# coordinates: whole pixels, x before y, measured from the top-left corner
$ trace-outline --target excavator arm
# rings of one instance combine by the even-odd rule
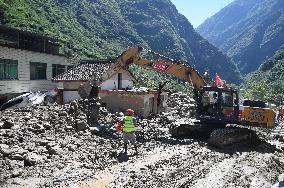
[[[182,63],[177,61],[171,60],[157,53],[147,50],[143,50],[143,48],[139,47],[137,48],[130,48],[119,56],[116,60],[114,64],[112,66],[112,71],[116,71],[120,69],[125,69],[127,70],[131,64],[135,64],[145,68],[149,68],[156,71],[160,72],[177,77],[179,79],[190,82],[193,86],[195,89],[199,91],[202,87],[206,86],[207,84],[203,78],[194,68],[187,64]],[[147,53],[147,54],[151,54],[160,57],[166,60],[158,60],[158,61],[146,59],[139,56],[140,52],[142,52],[143,51]]]

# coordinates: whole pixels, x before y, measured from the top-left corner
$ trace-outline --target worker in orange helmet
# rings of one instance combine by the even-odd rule
[[[135,154],[138,154],[136,139],[136,137],[134,133],[135,129],[136,120],[134,116],[134,110],[130,109],[127,109],[126,111],[126,115],[123,120],[123,135],[124,149],[124,153],[127,154],[127,145],[129,141],[132,145],[134,145],[135,150]]]

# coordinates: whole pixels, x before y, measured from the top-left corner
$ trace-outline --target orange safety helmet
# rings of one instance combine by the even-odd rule
[[[127,115],[133,115],[134,114],[134,110],[130,109],[127,109],[126,113],[127,111]]]

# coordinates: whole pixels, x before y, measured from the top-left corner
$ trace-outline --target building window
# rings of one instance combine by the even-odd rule
[[[0,59],[0,80],[17,80],[18,78],[18,61],[14,60],[6,59]]]
[[[65,72],[65,65],[55,64],[53,64],[52,67],[52,76],[53,78],[57,76],[58,75],[59,75]]]
[[[30,79],[33,80],[45,80],[47,79],[46,74],[46,70],[47,66],[46,63],[30,62]]]

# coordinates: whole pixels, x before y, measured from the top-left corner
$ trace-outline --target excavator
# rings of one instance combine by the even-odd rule
[[[257,136],[253,130],[249,129],[250,125],[244,128],[239,126],[227,127],[229,125],[236,125],[249,124],[249,118],[241,122],[239,118],[239,99],[238,92],[232,88],[224,86],[222,87],[215,85],[213,81],[200,75],[197,70],[196,70],[186,62],[171,59],[150,50],[143,49],[141,46],[136,48],[130,48],[124,52],[114,61],[108,74],[112,74],[121,69],[128,70],[131,64],[133,64],[172,76],[178,79],[192,83],[195,102],[196,100],[196,117],[197,121],[194,125],[182,124],[171,128],[170,131],[171,135],[175,137],[192,136],[198,136],[202,135],[207,138],[209,142],[213,145],[220,147],[244,141],[249,141],[254,142],[258,140]],[[153,60],[154,58],[149,59],[141,56],[142,52],[147,56],[158,57],[159,60]],[[255,110],[253,108],[249,108],[252,115],[255,111],[259,113],[259,109]],[[267,123],[268,118],[264,117],[260,123]],[[273,123],[269,122],[268,126],[273,127]],[[274,121],[270,117],[269,121]]]

